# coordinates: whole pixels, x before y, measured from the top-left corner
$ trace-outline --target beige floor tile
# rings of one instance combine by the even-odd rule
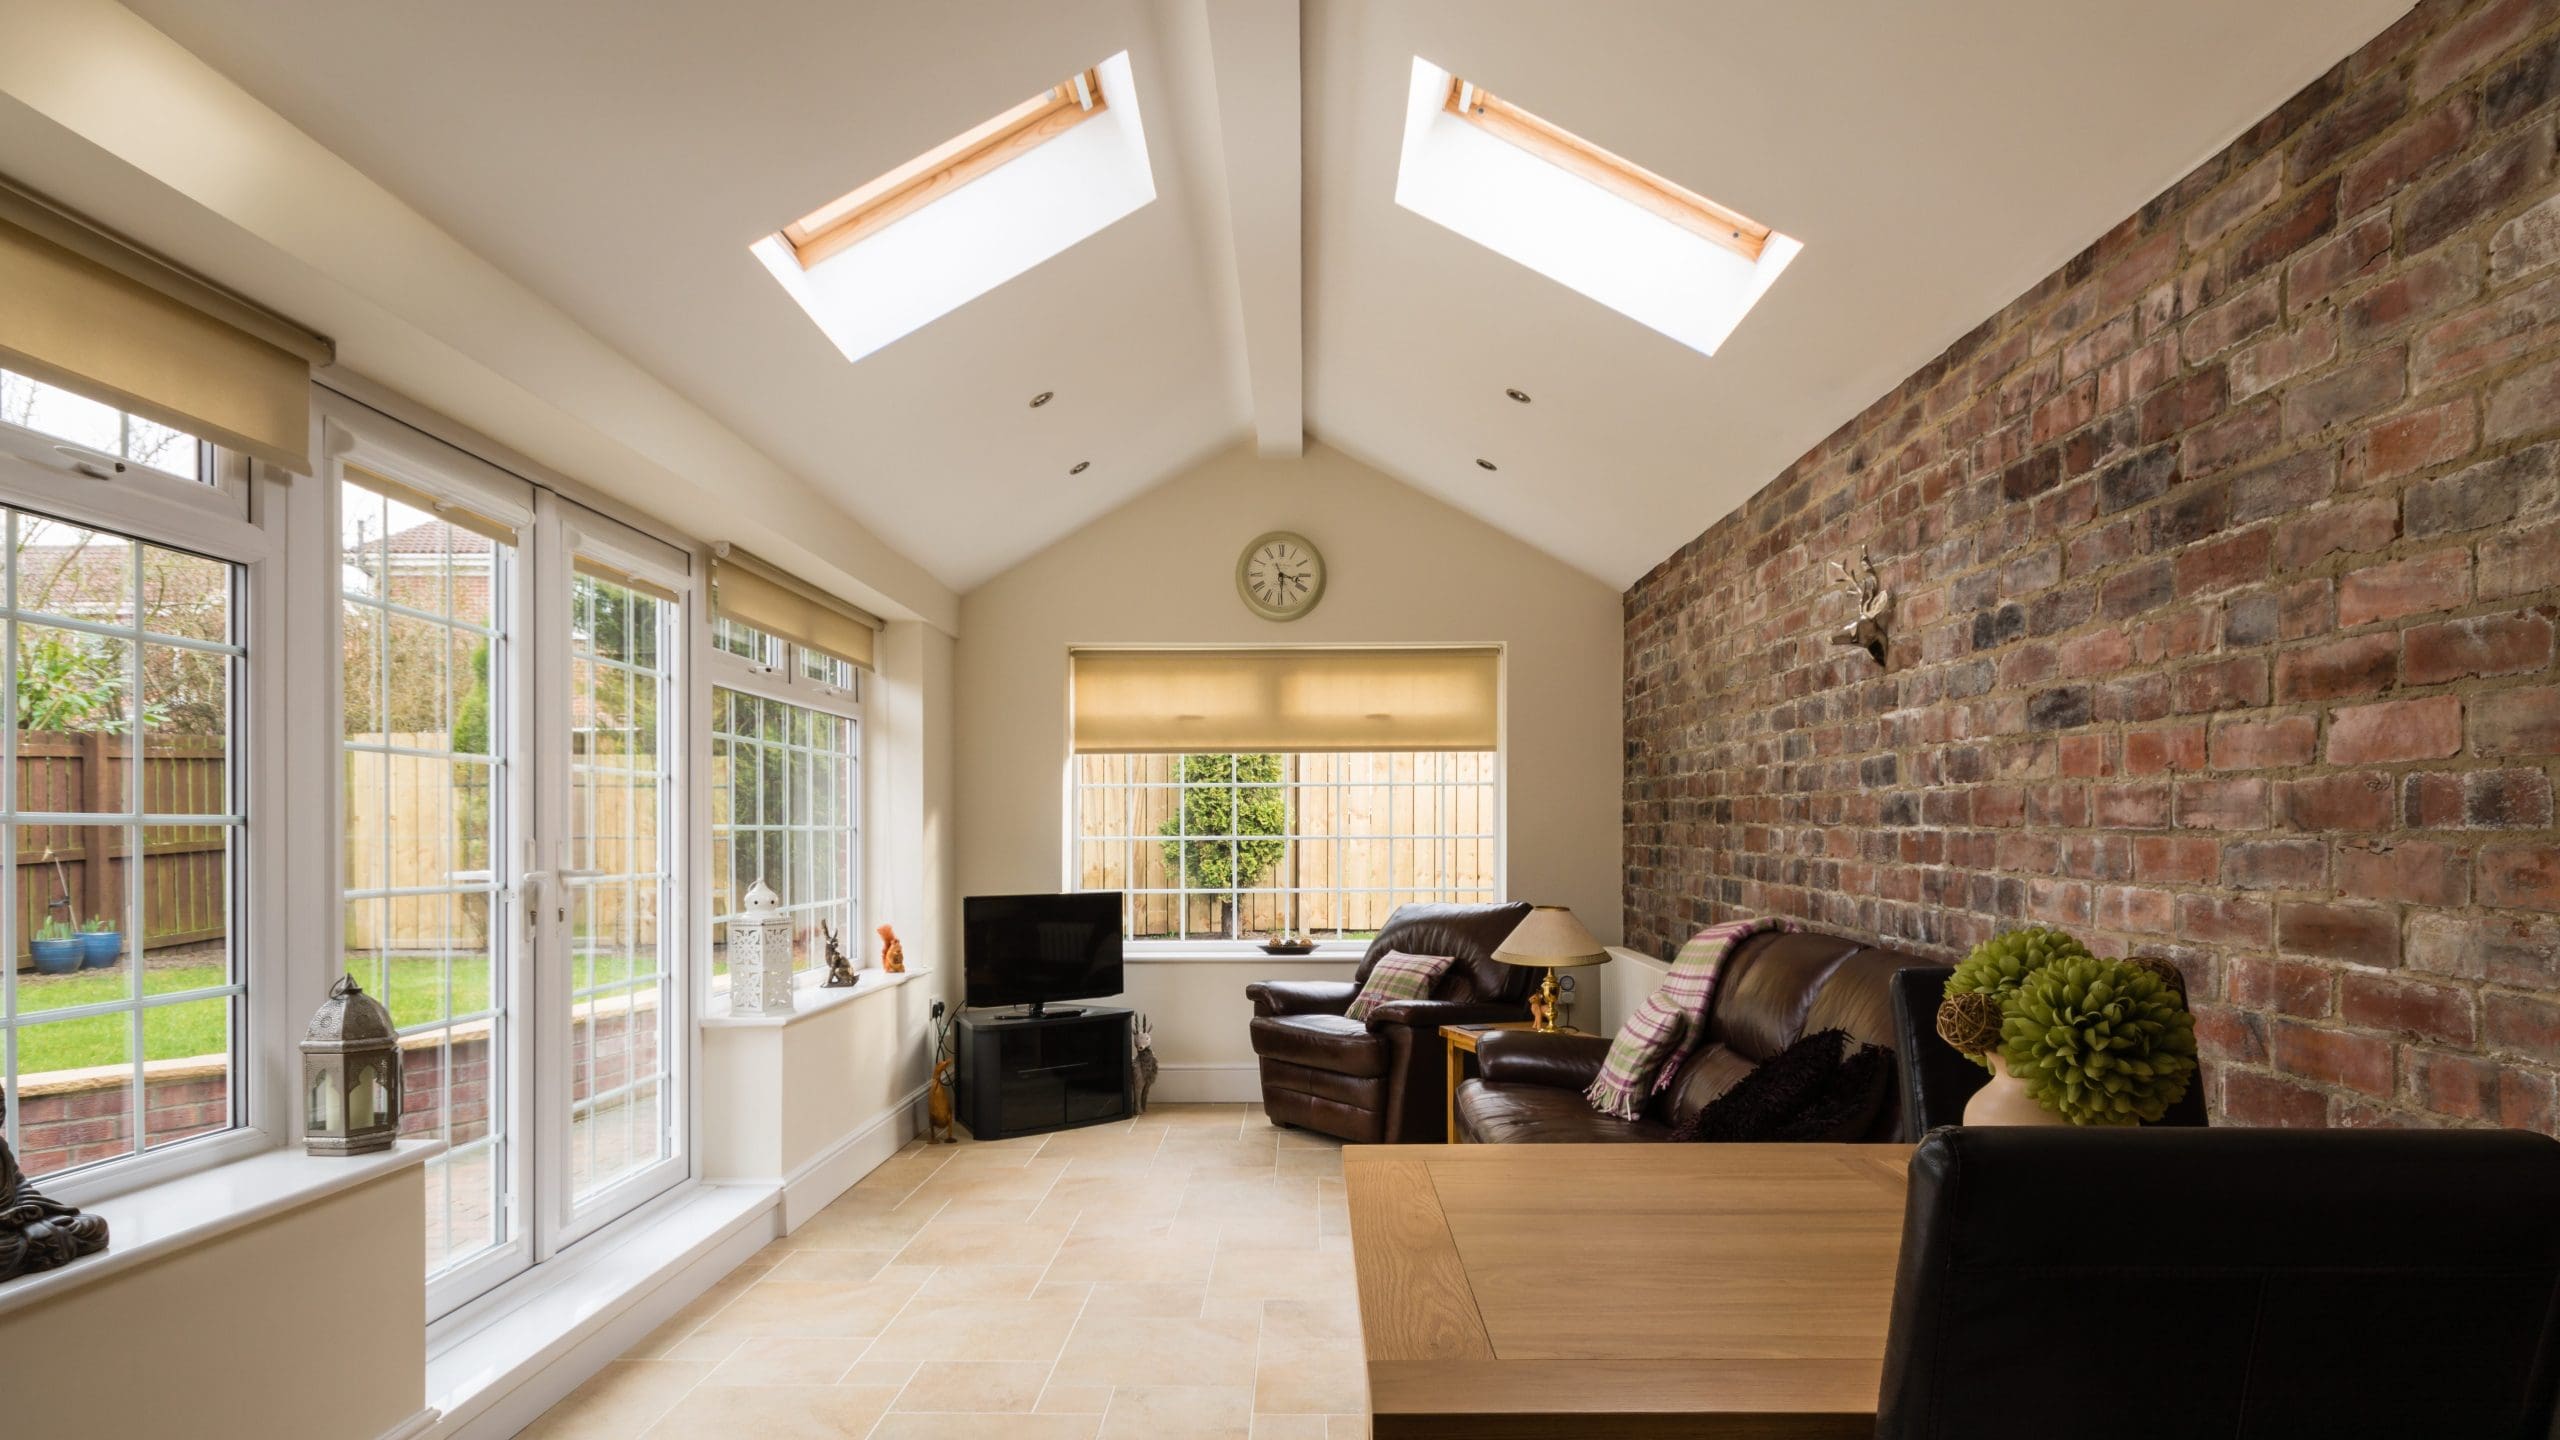
[[[931,1297],[996,1298],[1029,1298],[1043,1281],[1047,1268],[1037,1265],[944,1265],[935,1267],[920,1293]]]
[[[893,1390],[901,1388],[911,1380],[918,1367],[918,1361],[886,1361],[869,1358],[865,1358],[855,1363],[839,1381],[842,1385],[885,1386]]]
[[[1149,1284],[1183,1284],[1208,1281],[1217,1255],[1216,1248],[1193,1239],[1109,1236],[1070,1236],[1048,1266],[1048,1279],[1061,1281],[1110,1282]]]
[[[1294,1147],[1276,1151],[1277,1172],[1284,1175],[1340,1176],[1342,1168],[1342,1158],[1339,1149]]]
[[[1257,1412],[1252,1417],[1250,1440],[1327,1440],[1327,1418],[1320,1415],[1288,1415]]]
[[[868,1342],[860,1340],[770,1337],[740,1338],[734,1352],[701,1383],[707,1387],[835,1385],[861,1356]]]
[[[649,1358],[685,1361],[706,1361],[716,1364],[729,1358],[748,1338],[740,1335],[710,1335],[695,1333],[664,1347],[661,1353],[651,1356],[641,1356],[636,1351],[623,1357],[627,1359]]]
[[[1309,1248],[1254,1248],[1227,1246],[1219,1250],[1209,1284],[1209,1295],[1217,1299],[1329,1299],[1355,1290],[1356,1282],[1350,1257]]]
[[[1085,1316],[1138,1316],[1180,1318],[1199,1318],[1207,1290],[1206,1281],[1174,1284],[1152,1283],[1101,1282],[1093,1285],[1085,1310]]]
[[[1327,1417],[1327,1440],[1371,1440],[1372,1429],[1369,1417],[1364,1413],[1351,1414],[1334,1414]]]
[[[940,1200],[909,1204],[903,1199],[897,1205],[875,1204],[846,1205],[843,1199],[821,1211],[778,1244],[791,1249],[894,1250],[901,1248],[936,1217],[943,1204]]]
[[[704,1388],[689,1394],[645,1434],[648,1440],[862,1440],[883,1416],[894,1393],[877,1387],[785,1385],[766,1388]]]
[[[971,1361],[930,1361],[922,1363],[892,1408],[899,1411],[988,1412],[1030,1412],[1046,1386],[1050,1368],[1047,1363],[1006,1363]]]
[[[1102,1415],[1107,1409],[1113,1392],[1109,1386],[1074,1386],[1050,1384],[1043,1392],[1035,1408],[1037,1412]]]
[[[1034,1227],[1018,1224],[961,1219],[939,1218],[922,1229],[897,1255],[896,1266],[985,1265],[1046,1266],[1055,1256],[1068,1234],[1064,1227]]]
[[[893,1412],[883,1417],[869,1440],[1093,1440],[1102,1418],[1099,1414],[970,1414]]]
[[[762,1281],[705,1323],[702,1334],[774,1335],[827,1339],[878,1336],[921,1287],[917,1280],[874,1279],[856,1284],[806,1283],[775,1280]]]
[[[706,1362],[654,1361],[614,1361],[559,1402],[520,1434],[521,1440],[629,1440],[665,1415],[715,1367]]]
[[[1211,1386],[1240,1386],[1250,1383],[1256,1360],[1257,1327],[1249,1315],[1198,1318],[1089,1315],[1080,1320],[1058,1361],[1056,1381],[1063,1384],[1141,1385],[1173,1378]]]
[[[875,1278],[891,1263],[897,1253],[895,1249],[864,1250],[814,1249],[791,1249],[764,1277],[771,1280],[804,1283],[855,1284]]]
[[[1029,1298],[1036,1300],[1071,1301],[1081,1303],[1088,1299],[1093,1287],[1089,1284],[1081,1282],[1057,1282],[1044,1280],[1032,1289]]]
[[[1178,1435],[1186,1440],[1248,1440],[1251,1420],[1250,1392],[1241,1388],[1186,1386],[1161,1387],[1131,1386],[1115,1388],[1101,1428],[1100,1440],[1160,1440]]]
[[[964,1360],[1047,1363],[1057,1357],[1075,1326],[1081,1305],[1073,1301],[918,1299],[897,1317],[896,1323],[877,1339],[865,1358],[888,1360]]]
[[[1311,1300],[1281,1299],[1265,1304],[1253,1403],[1257,1412],[1334,1413],[1366,1410],[1365,1362],[1355,1304],[1341,1299]]]

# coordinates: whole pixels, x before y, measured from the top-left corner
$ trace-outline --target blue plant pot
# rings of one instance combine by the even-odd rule
[[[84,961],[84,947],[78,937],[59,939],[33,938],[28,942],[36,971],[41,974],[56,975],[72,973],[82,968]]]
[[[115,964],[122,954],[122,936],[118,931],[84,932],[78,938],[82,948],[84,968],[108,968]]]

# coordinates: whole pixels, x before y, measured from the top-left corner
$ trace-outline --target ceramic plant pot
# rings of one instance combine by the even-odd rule
[[[28,943],[35,970],[38,974],[57,975],[74,973],[83,967],[83,947],[79,937],[55,939],[33,938]]]
[[[78,938],[83,951],[83,964],[85,968],[100,969],[111,967],[120,957],[122,952],[122,936],[118,931],[83,931]]]
[[[2061,1126],[2070,1122],[2034,1099],[2023,1081],[2009,1072],[2004,1056],[1995,1052],[1989,1057],[1994,1077],[1967,1102],[1963,1119],[1966,1126]]]

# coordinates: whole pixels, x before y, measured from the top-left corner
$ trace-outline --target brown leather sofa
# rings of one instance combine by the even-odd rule
[[[1398,908],[1370,945],[1352,982],[1258,981],[1246,987],[1255,1012],[1249,1028],[1259,1063],[1264,1109],[1271,1120],[1360,1142],[1431,1143],[1445,1139],[1446,1065],[1440,1025],[1525,1020],[1528,994],[1541,973],[1495,961],[1491,954],[1531,910],[1527,902],[1495,905],[1406,905]],[[1454,958],[1431,999],[1385,1003],[1360,1022],[1344,1014],[1372,969],[1390,951]]]
[[[1610,1043],[1607,1037],[1493,1031],[1479,1041],[1480,1078],[1461,1083],[1454,1100],[1460,1138],[1475,1143],[1566,1143],[1661,1140],[1770,1057],[1806,1034],[1837,1028],[1862,1041],[1892,1049],[1896,1041],[1891,976],[1905,967],[1938,963],[1918,956],[1812,930],[1755,935],[1727,959],[1710,1006],[1707,1043],[1691,1055],[1669,1087],[1655,1094],[1638,1118],[1623,1121],[1594,1111],[1582,1093],[1597,1075]],[[1894,1091],[1865,1140],[1883,1143],[1900,1137],[1903,1110],[1897,1066]]]

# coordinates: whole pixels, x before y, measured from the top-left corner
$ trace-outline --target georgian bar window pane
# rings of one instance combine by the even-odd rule
[[[860,783],[860,721],[724,687],[715,689],[712,708],[712,904],[715,976],[726,977],[727,925],[759,877],[778,893],[794,923],[794,969],[803,970],[823,963],[822,922],[842,936],[847,953],[860,964],[869,947],[854,931],[859,909],[855,880],[859,851]]]

